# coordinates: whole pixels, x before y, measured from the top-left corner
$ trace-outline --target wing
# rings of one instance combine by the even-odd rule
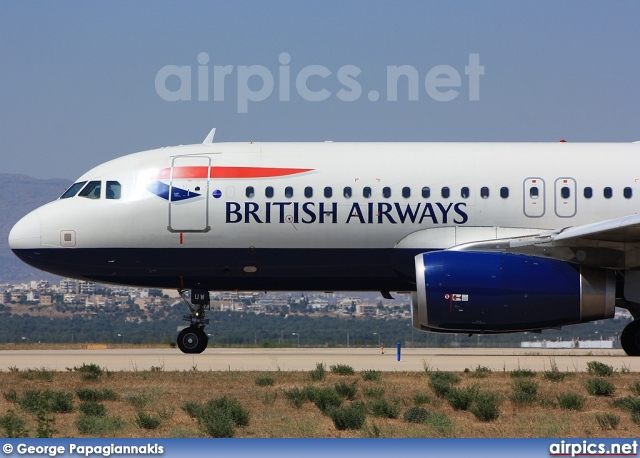
[[[449,250],[464,251],[500,251],[544,257],[577,263],[588,266],[627,270],[640,268],[640,215],[632,215],[585,225],[568,227],[563,229],[541,232],[537,234],[475,242],[465,243],[454,246]]]

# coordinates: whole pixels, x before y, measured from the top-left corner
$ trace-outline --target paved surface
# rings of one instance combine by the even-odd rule
[[[346,364],[357,370],[374,369],[384,371],[422,371],[427,364],[432,370],[461,371],[466,368],[475,369],[478,365],[487,367],[494,371],[511,370],[520,368],[538,371],[549,369],[554,362],[560,371],[585,371],[587,362],[597,360],[612,366],[619,371],[624,368],[640,373],[640,358],[627,357],[622,350],[564,350],[528,349],[403,349],[401,360],[397,361],[395,349],[387,349],[383,355],[378,348],[352,348],[328,349],[324,348],[298,349],[226,349],[210,348],[200,355],[184,355],[178,349],[156,349],[45,350],[0,350],[0,370],[5,371],[12,367],[23,369],[45,368],[60,371],[76,366],[93,363],[113,371],[149,370],[152,366],[163,367],[165,371],[189,370],[195,367],[198,371],[217,370],[269,371],[282,370],[287,371],[312,370],[319,361],[325,363],[328,369],[331,365]]]

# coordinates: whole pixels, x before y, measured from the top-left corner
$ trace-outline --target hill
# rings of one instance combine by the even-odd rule
[[[52,179],[42,180],[23,175],[5,174],[0,173],[0,217],[0,283],[26,281],[44,278],[49,279],[57,278],[28,266],[15,257],[9,248],[7,239],[11,228],[20,218],[32,210],[59,197],[72,182],[64,179]]]

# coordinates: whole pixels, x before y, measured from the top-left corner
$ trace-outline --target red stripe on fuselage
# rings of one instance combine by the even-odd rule
[[[214,179],[245,178],[258,178],[279,177],[312,171],[313,169],[291,168],[248,167],[242,167],[214,166],[210,167],[204,166],[182,166],[173,168],[173,179],[204,179],[208,177]],[[159,171],[156,178],[159,179],[171,179],[172,168],[167,168]]]

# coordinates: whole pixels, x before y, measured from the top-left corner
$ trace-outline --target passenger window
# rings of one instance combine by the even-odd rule
[[[584,190],[584,197],[588,199],[592,198],[593,194],[593,191],[591,187],[585,187]]]
[[[119,182],[115,181],[107,181],[106,186],[106,199],[120,199],[121,197],[121,186]]]
[[[311,187],[305,187],[304,192],[304,196],[307,198],[311,198],[313,195],[313,188]]]
[[[564,199],[568,199],[570,196],[570,188],[565,186],[566,187],[562,187],[560,193],[562,198]]]
[[[285,197],[288,198],[292,198],[293,196],[293,188],[289,186],[285,188]]]
[[[425,198],[429,198],[430,196],[430,188],[428,187],[423,187],[422,190],[422,197]]]
[[[608,199],[612,197],[612,188],[610,187],[605,187],[604,190],[604,197]]]
[[[327,198],[331,198],[332,196],[332,187],[325,187],[324,190],[324,197]]]
[[[462,187],[461,190],[461,196],[463,199],[467,199],[469,196],[469,188],[467,187]]]
[[[363,190],[363,197],[366,198],[370,198],[372,193],[371,188],[369,187],[364,187]]]
[[[352,190],[351,187],[345,187],[343,190],[343,196],[346,198],[351,198],[352,194]]]
[[[441,190],[441,196],[444,198],[449,198],[450,196],[450,189],[447,187],[443,187]]]
[[[623,191],[623,194],[626,199],[630,199],[632,196],[632,188],[629,187],[625,187]]]
[[[481,190],[480,194],[483,199],[487,199],[488,198],[490,193],[489,192],[489,188],[487,187],[482,187]]]
[[[246,197],[248,198],[252,198],[255,196],[255,192],[253,187],[252,186],[248,186],[246,189]]]
[[[501,198],[505,199],[509,197],[509,188],[507,187],[501,187],[500,192],[500,194]]]
[[[274,195],[274,191],[273,187],[269,186],[265,188],[265,196],[268,198],[272,198]]]
[[[101,181],[91,181],[80,191],[79,196],[84,197],[91,199],[99,199],[101,190]]]
[[[60,198],[61,199],[71,198],[71,197],[75,196],[78,192],[86,183],[86,181],[81,181],[83,182],[79,182],[75,183],[68,188],[63,194]]]
[[[384,198],[390,198],[391,196],[391,191],[390,187],[384,187],[382,193]]]
[[[411,194],[411,189],[408,187],[403,187],[402,192],[402,197],[405,198],[409,198]]]
[[[537,199],[539,196],[539,188],[535,186],[534,186],[530,188],[530,198],[533,199]]]

